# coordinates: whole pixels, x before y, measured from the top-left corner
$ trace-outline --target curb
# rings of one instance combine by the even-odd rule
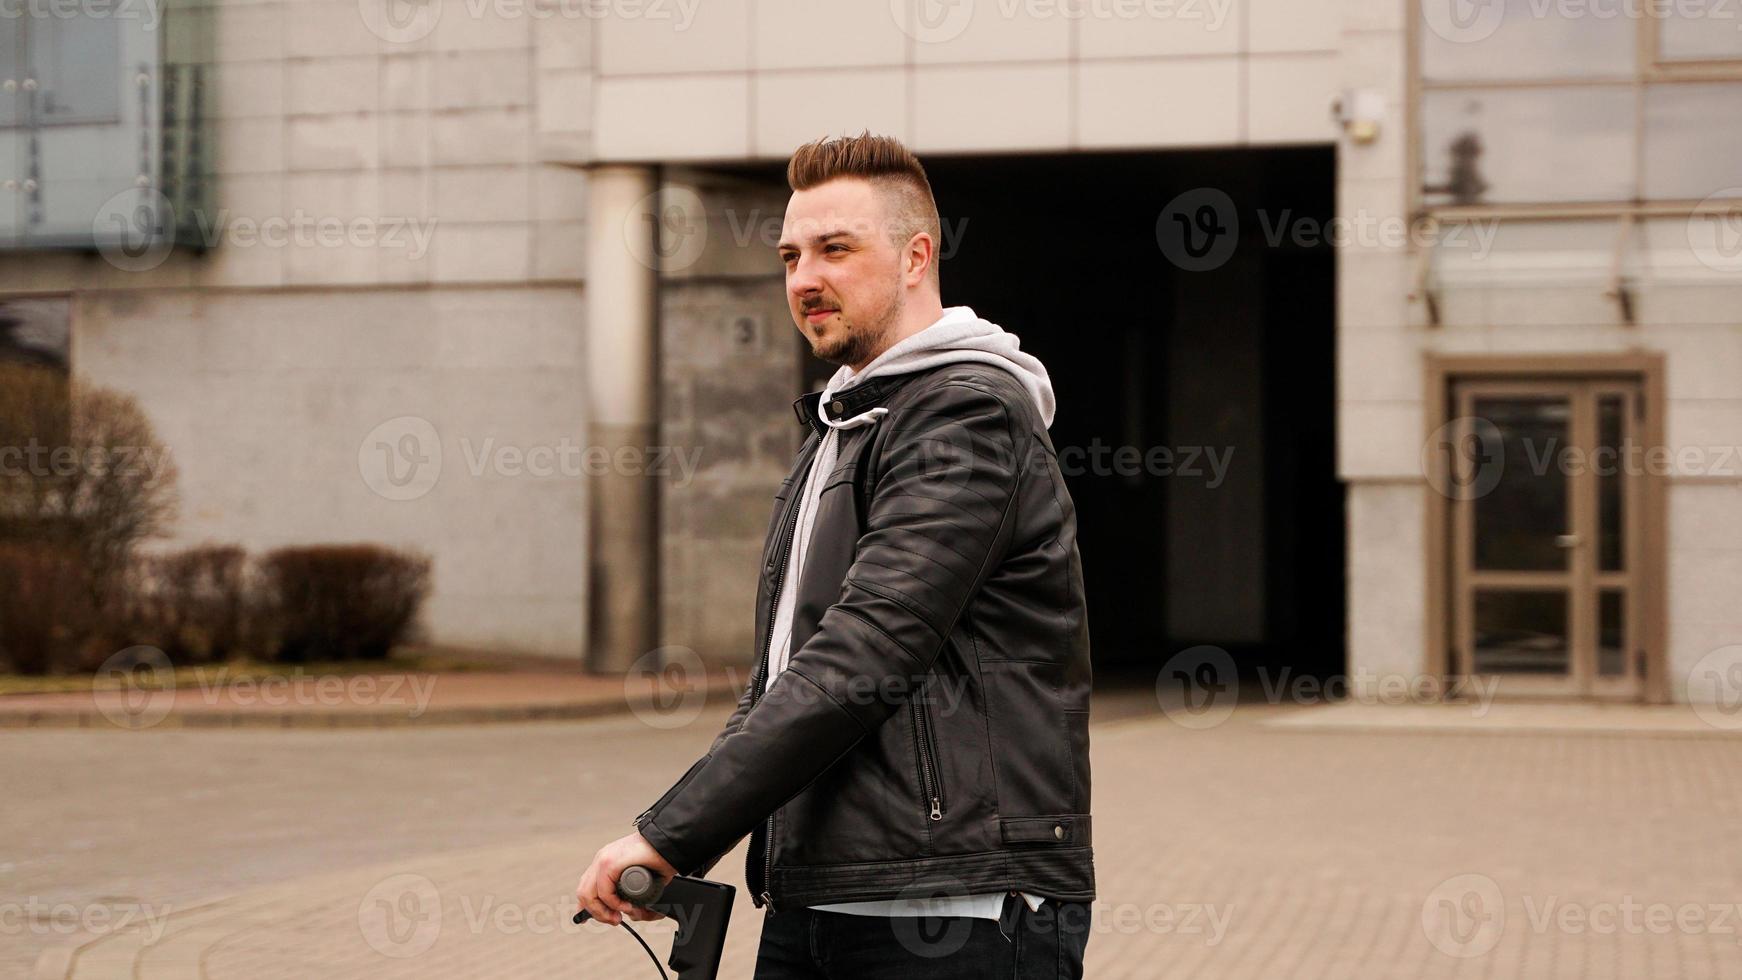
[[[153,724],[132,726],[119,724],[98,708],[8,711],[0,710],[0,731],[29,729],[134,731],[165,730],[313,729],[319,730],[580,720],[650,712],[658,715],[664,711],[651,699],[629,699],[619,697],[599,700],[443,707],[434,705],[414,714],[404,709],[376,710],[269,709],[173,711]],[[702,689],[709,698],[722,695],[734,698],[739,693],[735,684],[715,684]]]

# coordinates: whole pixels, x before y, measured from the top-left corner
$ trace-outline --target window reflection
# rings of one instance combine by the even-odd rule
[[[1424,95],[1422,118],[1424,197],[1428,204],[1468,204],[1546,201],[1559,202],[1627,199],[1633,197],[1634,175],[1633,89],[1627,86],[1581,86],[1564,88],[1434,90]]]

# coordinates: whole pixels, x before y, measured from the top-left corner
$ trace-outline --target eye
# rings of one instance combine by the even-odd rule
[[[837,243],[828,245],[825,251],[832,252],[839,252],[843,253],[849,250],[847,246]]]

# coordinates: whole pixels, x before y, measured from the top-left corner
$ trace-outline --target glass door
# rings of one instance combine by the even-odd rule
[[[1641,391],[1638,382],[1596,380],[1462,381],[1453,385],[1456,442],[1452,474],[1461,489],[1452,513],[1453,665],[1456,673],[1498,680],[1498,694],[1633,699],[1641,695],[1644,665],[1638,634],[1640,595],[1634,575],[1639,565],[1640,486],[1646,458],[1640,437]]]

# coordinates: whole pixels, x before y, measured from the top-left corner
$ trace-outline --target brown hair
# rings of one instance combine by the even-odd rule
[[[929,276],[935,286],[939,281],[938,254],[942,246],[941,223],[928,178],[918,158],[896,138],[863,132],[858,136],[826,137],[803,145],[794,152],[787,165],[787,182],[793,191],[807,190],[838,178],[866,179],[882,192],[892,219],[888,237],[900,249],[921,231],[928,233],[934,246]]]

